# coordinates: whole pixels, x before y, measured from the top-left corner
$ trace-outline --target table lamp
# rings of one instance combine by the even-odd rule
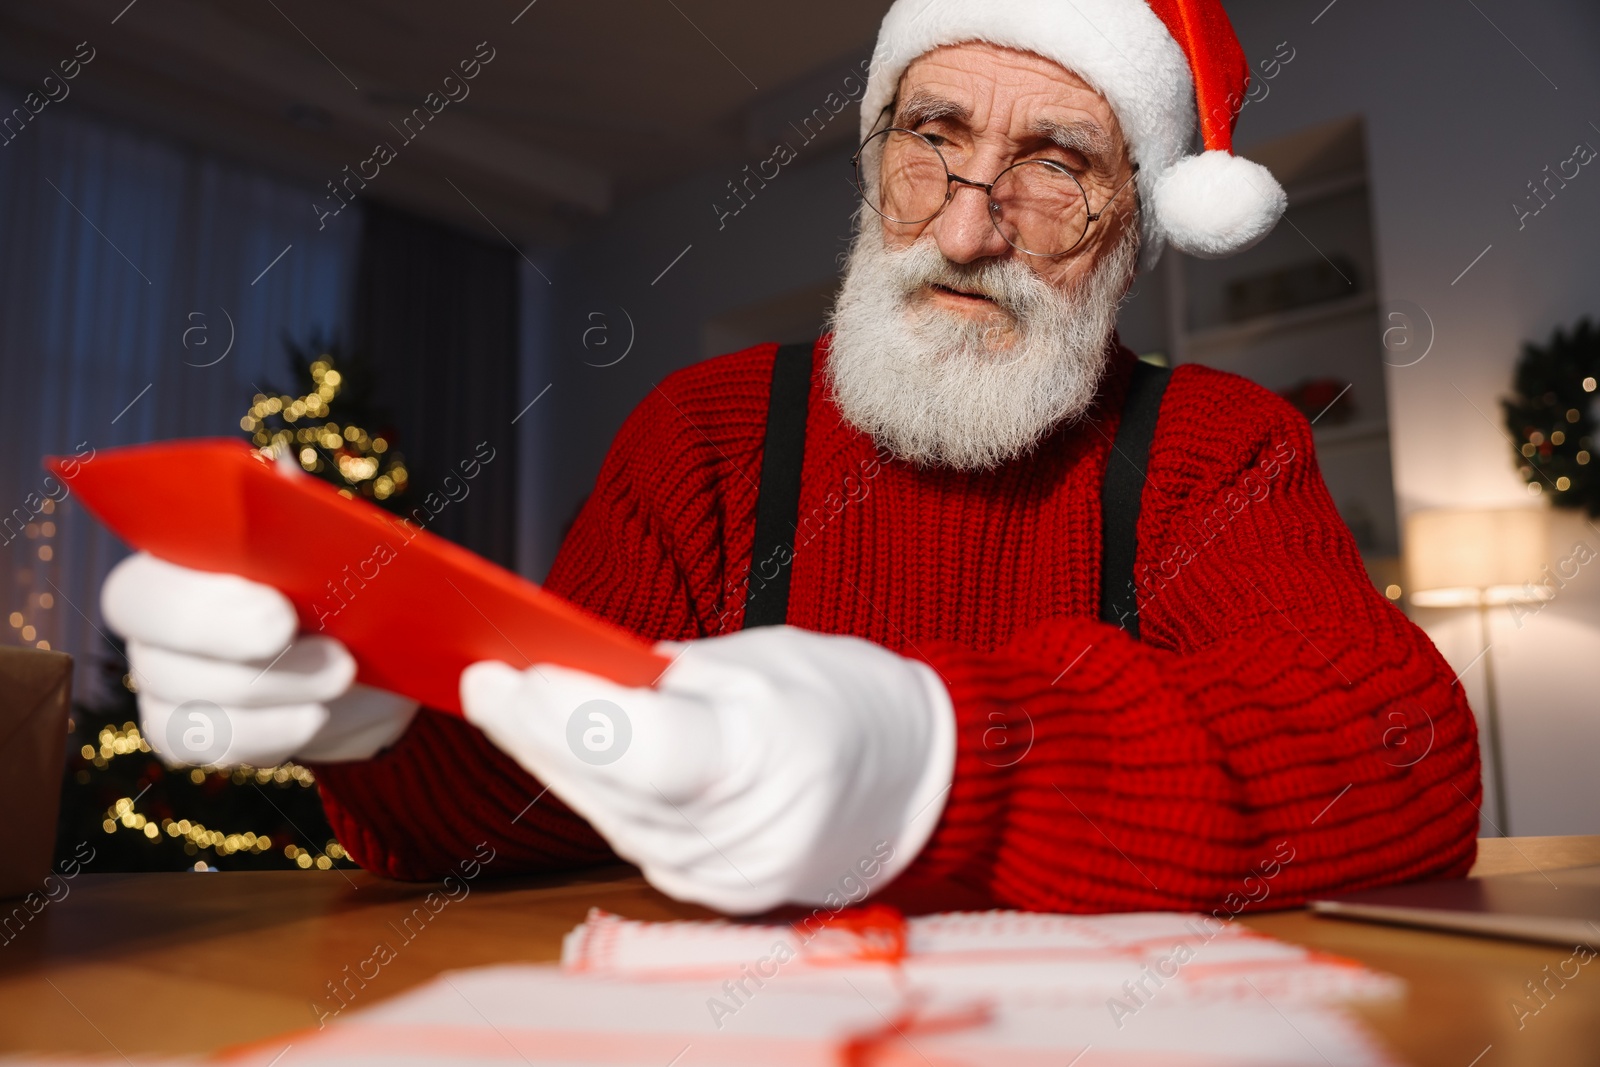
[[[1473,607],[1478,611],[1485,668],[1485,731],[1490,765],[1495,784],[1496,832],[1509,837],[1508,804],[1489,620],[1490,607],[1548,599],[1553,593],[1537,581],[1547,563],[1548,513],[1543,507],[1492,509],[1442,509],[1414,512],[1406,521],[1406,561],[1411,604],[1420,607]]]

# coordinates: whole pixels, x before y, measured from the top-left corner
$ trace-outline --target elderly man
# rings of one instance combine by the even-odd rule
[[[1474,721],[1452,673],[1424,635],[1373,589],[1318,472],[1308,422],[1278,397],[1239,378],[1190,364],[1168,373],[1141,365],[1113,335],[1120,299],[1166,241],[1194,255],[1223,256],[1259,241],[1282,214],[1284,195],[1267,171],[1231,154],[1231,130],[1248,69],[1218,0],[900,0],[885,19],[863,107],[859,175],[865,202],[829,337],[798,349],[753,348],[671,374],[626,421],[547,581],[551,590],[654,641],[673,659],[655,687],[634,689],[553,665],[476,664],[460,681],[467,723],[355,685],[350,655],[328,637],[295,637],[294,610],[268,587],[134,557],[107,582],[105,616],[129,637],[151,740],[181,701],[207,698],[231,710],[234,761],[310,760],[340,840],[363,865],[399,878],[436,878],[487,840],[499,872],[560,870],[623,856],[670,895],[745,914],[788,903],[834,908],[876,892],[905,903],[1071,910],[1241,907],[1394,880],[1463,874],[1472,861],[1480,790]],[[1188,155],[1197,119],[1206,151]]]

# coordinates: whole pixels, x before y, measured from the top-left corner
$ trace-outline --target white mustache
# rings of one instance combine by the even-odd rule
[[[969,264],[958,264],[946,259],[929,235],[924,237],[905,249],[885,253],[885,258],[891,263],[896,286],[908,297],[935,286],[986,297],[1019,322],[1030,321],[1037,316],[1043,303],[1062,298],[1022,262],[993,259]]]

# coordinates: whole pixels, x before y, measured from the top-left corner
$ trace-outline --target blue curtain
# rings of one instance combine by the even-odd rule
[[[52,107],[0,149],[0,543],[0,640],[57,647],[76,656],[75,692],[92,700],[104,682],[98,665],[112,655],[98,612],[99,583],[125,549],[70,498],[46,513],[51,488],[40,465],[41,457],[153,440],[239,433],[238,421],[257,387],[292,387],[282,339],[337,335],[345,323],[361,220],[348,211],[319,231],[312,207],[320,192],[79,113]],[[22,94],[0,88],[0,100]]]
[[[506,567],[516,566],[519,379],[519,252],[502,240],[487,240],[391,207],[371,203],[365,212],[354,302],[354,348],[384,367],[374,382],[374,398],[393,416],[411,479],[410,507],[420,525]],[[468,485],[460,476],[461,464],[476,457],[482,461]]]

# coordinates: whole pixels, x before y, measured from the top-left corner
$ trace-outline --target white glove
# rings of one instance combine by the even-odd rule
[[[624,687],[587,673],[541,663],[522,672],[497,661],[474,664],[461,675],[465,716],[583,817],[657,887],[672,896],[733,913],[757,913],[785,903],[839,907],[884,886],[912,862],[937,824],[954,770],[955,720],[947,691],[933,669],[864,640],[779,626],[657,648],[675,659],[655,688]]]
[[[137,686],[142,732],[156,754],[177,764],[273,766],[291,758],[327,762],[367,759],[402,736],[419,706],[408,698],[354,683],[356,663],[343,644],[328,636],[297,636],[298,621],[291,603],[275,589],[238,576],[195,571],[140,552],[116,565],[102,589],[102,612],[109,626],[126,638],[131,673]]]

